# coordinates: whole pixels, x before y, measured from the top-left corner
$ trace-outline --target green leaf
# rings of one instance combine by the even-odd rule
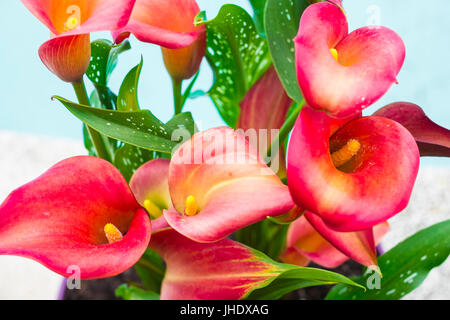
[[[138,94],[138,84],[140,75],[143,65],[143,61],[142,57],[140,63],[129,72],[125,78],[120,88],[117,100],[117,110],[122,111],[139,111]]]
[[[265,37],[264,22],[264,17],[265,7],[267,0],[249,0],[249,1],[253,8],[255,24],[257,29],[260,34],[261,35]]]
[[[138,168],[150,160],[163,157],[161,154],[131,145],[126,144],[116,151],[114,159],[114,164],[126,179],[128,182],[132,176]],[[191,113],[182,113],[177,115],[166,124],[167,129],[171,134],[172,141],[178,141],[180,138],[178,145],[191,138],[196,129]]]
[[[133,286],[130,286],[126,284],[123,284],[117,288],[115,292],[116,297],[121,298],[125,300],[160,300],[160,296],[156,293],[151,291],[144,290]]]
[[[348,287],[339,285],[333,288],[325,298],[329,300],[396,300],[401,298],[415,289],[420,286],[432,269],[440,265],[446,260],[450,253],[450,219],[420,231],[402,242],[379,258],[378,263],[383,276],[379,281],[379,289],[376,288],[377,275],[373,272],[368,271],[361,277],[355,281],[361,284],[367,284],[369,290],[364,293],[360,292]]]
[[[191,94],[193,87],[195,84],[199,76],[200,72],[201,71],[198,71],[192,80],[189,84],[184,93],[182,97],[181,104],[183,106],[184,106],[187,100],[187,99],[191,98]]]
[[[118,45],[114,45],[111,41],[104,39],[100,39],[92,42],[91,45],[91,61],[87,70],[86,74],[89,79],[96,85],[106,87],[109,79],[110,75],[115,68],[117,64],[119,54],[128,50],[131,48],[129,41],[127,40]]]
[[[273,259],[277,259],[282,252],[284,250],[287,232],[289,225],[287,224],[279,224],[272,222],[269,218],[262,221],[241,229],[236,232],[236,240],[248,246],[263,252]]]
[[[293,40],[296,36],[298,32],[300,19],[303,12],[311,2],[307,0],[267,0],[265,12],[265,28],[269,47],[273,62],[280,79],[288,95],[295,101],[300,102],[303,98],[297,79],[295,61],[295,49]]]
[[[125,144],[116,151],[114,159],[114,164],[119,170],[128,182],[129,182],[131,178],[138,168],[147,162],[155,158],[155,153],[152,151],[137,147],[129,144]]]
[[[165,153],[171,153],[172,149],[178,145],[180,140],[172,141],[172,130],[159,120],[148,110],[135,111],[130,112],[107,110],[90,107],[77,104],[60,97],[55,96],[54,98],[60,101],[69,111],[86,124],[108,137],[116,139],[129,144],[149,150]]]
[[[281,270],[279,275],[267,281],[262,285],[247,294],[246,299],[253,300],[266,300],[279,299],[288,293],[298,289],[312,286],[336,284],[338,283],[358,287],[354,290],[365,290],[365,288],[346,277],[337,273],[321,269],[295,266],[295,265],[284,264],[275,262],[256,250],[252,249],[255,255],[258,259],[265,260],[269,263],[276,265],[277,269]]]
[[[165,267],[164,263],[162,259],[158,253],[151,249],[147,249],[146,251],[139,261],[134,266],[146,289],[157,292],[160,292],[161,284],[165,274]]]
[[[271,60],[266,40],[259,36],[251,16],[241,7],[234,5],[223,5],[216,18],[205,22],[207,30],[207,46],[206,57],[213,70],[215,80],[209,94],[224,121],[235,129],[240,112],[239,104],[252,86],[271,65]]]

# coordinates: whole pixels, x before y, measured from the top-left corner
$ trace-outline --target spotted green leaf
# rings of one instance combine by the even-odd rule
[[[100,109],[82,105],[72,102],[60,97],[53,97],[58,100],[73,114],[87,125],[93,128],[107,137],[113,138],[129,144],[149,150],[165,153],[171,153],[172,149],[178,145],[179,140],[172,141],[172,130],[159,120],[148,110],[144,110],[129,112]]]
[[[132,145],[125,144],[115,152],[114,164],[121,172],[128,182],[136,170],[145,163],[153,159],[164,157],[162,154]],[[178,145],[191,137],[196,129],[191,113],[182,113],[177,115],[166,124],[166,128],[171,134],[171,141],[179,141]]]
[[[139,111],[138,94],[138,84],[140,75],[143,65],[143,61],[142,57],[140,63],[129,72],[126,76],[120,88],[119,93],[117,99],[117,110],[124,111]]]
[[[289,96],[295,101],[300,102],[303,98],[297,79],[295,63],[295,49],[293,40],[298,32],[300,19],[303,12],[310,3],[308,0],[267,0],[265,12],[265,27],[268,43],[275,68],[284,87]]]
[[[373,272],[368,271],[361,277],[355,281],[368,287],[368,289],[365,293],[346,286],[340,285],[333,288],[325,298],[329,300],[396,300],[401,298],[415,289],[420,286],[432,269],[440,265],[446,260],[450,253],[450,219],[422,230],[405,240],[383,255],[378,260],[379,266],[383,276],[381,279]]]
[[[118,60],[118,56],[123,52],[129,50],[131,47],[129,41],[127,40],[118,45],[114,45],[111,41],[104,39],[100,39],[92,42],[91,45],[91,60],[88,68],[86,74],[89,79],[96,85],[98,85],[106,87],[109,79],[110,75],[115,68],[117,64]]]
[[[214,84],[209,93],[221,116],[229,126],[236,127],[240,111],[239,105],[247,92],[271,64],[271,60],[266,41],[258,34],[252,18],[244,9],[235,5],[223,5],[216,18],[205,22],[207,30],[207,48],[206,57],[214,72]]]

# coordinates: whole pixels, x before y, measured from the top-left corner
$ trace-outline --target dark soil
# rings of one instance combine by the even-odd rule
[[[64,297],[64,300],[117,300],[114,294],[116,288],[124,283],[131,282],[140,283],[139,278],[133,268],[115,277],[97,280],[86,280],[81,282],[81,290],[66,290]],[[332,286],[319,286],[302,289],[289,295],[289,299],[302,300],[320,300],[324,298]],[[349,277],[361,275],[363,267],[357,263],[352,261],[349,261],[337,269],[331,270]],[[320,267],[311,263],[310,267]]]
[[[66,289],[64,296],[64,300],[120,300],[115,297],[115,291],[117,287],[124,283],[133,282],[140,283],[140,280],[134,268],[132,268],[117,276],[109,278],[104,279],[92,280],[81,280],[81,289],[77,290],[77,289],[70,290]]]

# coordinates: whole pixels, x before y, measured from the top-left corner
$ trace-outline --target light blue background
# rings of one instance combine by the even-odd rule
[[[395,101],[409,101],[420,105],[433,120],[446,127],[450,128],[450,112],[448,98],[450,91],[450,20],[447,15],[450,10],[450,1],[446,0],[415,1],[407,0],[345,0],[344,3],[351,30],[368,24],[373,17],[380,19],[379,23],[396,31],[403,39],[406,45],[407,53],[405,64],[399,76],[399,85],[395,85],[380,101],[366,111],[367,115],[380,107]],[[58,102],[51,102],[50,97],[56,94],[75,101],[75,97],[70,85],[62,82],[47,70],[42,64],[37,53],[40,45],[49,38],[49,31],[26,10],[19,0],[0,0],[0,11],[2,15],[0,26],[2,32],[0,56],[0,130],[11,130],[30,133],[81,139],[80,122],[75,118]],[[139,62],[141,54],[145,57],[139,90],[141,106],[151,109],[153,113],[163,121],[169,120],[173,112],[172,94],[170,80],[163,66],[160,50],[157,46],[141,43],[132,37],[133,50],[122,55],[118,67],[111,77],[111,88],[117,92],[121,82],[128,71]],[[193,112],[195,119],[200,122],[200,129],[206,129],[224,124],[207,96],[199,99],[189,101],[185,110]],[[247,0],[198,0],[200,7],[207,12],[208,18],[214,18],[222,4],[231,3],[241,5],[251,13]],[[196,88],[206,90],[212,85],[212,75],[207,63],[203,62],[201,75]],[[450,165],[448,159],[426,159],[424,163],[443,165]],[[108,33],[94,34],[93,38],[109,37]]]

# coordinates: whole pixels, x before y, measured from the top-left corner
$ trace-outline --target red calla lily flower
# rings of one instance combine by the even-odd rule
[[[421,156],[450,157],[450,130],[447,129],[440,126],[427,117],[424,111],[418,106],[414,104],[405,102],[397,102],[386,106],[374,113],[374,116],[379,116],[391,119],[403,125],[415,138],[419,148]]]
[[[20,0],[42,23],[48,27],[51,33],[51,39],[43,44],[39,50],[40,58],[50,71],[66,82],[76,82],[81,80],[88,67],[91,56],[90,38],[89,34],[96,31],[113,30],[123,27],[127,23],[134,4],[136,0],[32,0]]]
[[[339,266],[350,258],[368,267],[370,267],[378,271],[377,265],[376,246],[384,235],[389,231],[389,224],[386,222],[380,224],[371,229],[362,231],[345,233],[337,232],[327,227],[320,217],[307,211],[304,216],[296,220],[290,225],[287,236],[287,250],[283,253],[282,258],[285,262],[306,266],[310,260],[327,268],[335,268]]]
[[[237,127],[245,131],[250,142],[259,151],[262,158],[267,156],[266,152],[275,138],[277,132],[273,129],[280,129],[284,123],[288,111],[292,101],[286,93],[273,66],[272,65],[248,92],[240,104],[241,111]],[[280,178],[284,178],[286,173],[284,151],[281,147],[276,158],[272,160],[271,166]],[[267,130],[267,135],[263,135],[262,130]]]
[[[169,187],[173,208],[164,211],[164,215],[170,226],[185,236],[199,242],[213,242],[224,238],[233,232],[239,229],[264,219],[268,216],[276,216],[284,214],[294,207],[293,202],[288,189],[264,162],[256,151],[243,136],[237,133],[232,128],[222,127],[195,134],[190,141],[185,142],[174,154],[171,161],[169,171]]]
[[[288,184],[293,198],[297,205],[320,216],[327,225],[337,231],[345,232],[365,230],[385,221],[405,208],[408,203],[419,168],[420,155],[414,138],[405,128],[395,121],[381,117],[355,117],[337,120],[306,106],[301,111],[292,133],[288,149]]]
[[[151,224],[147,213],[139,206],[125,180],[117,169],[108,162],[94,157],[83,156],[68,159],[58,163],[37,179],[12,192],[0,207],[0,254],[21,256],[33,259],[57,273],[67,277],[71,275],[70,266],[78,266],[81,279],[91,279],[109,277],[119,274],[133,266],[140,258],[147,248],[151,234]]]
[[[311,5],[304,12],[301,19],[298,35],[295,39],[296,61],[298,81],[306,102],[312,107],[319,110],[324,110],[334,117],[345,117],[357,114],[362,110],[375,102],[396,82],[396,78],[403,64],[405,56],[405,47],[400,37],[390,29],[383,27],[366,27],[358,29],[349,34],[347,20],[341,8],[331,3],[324,2]]]
[[[113,32],[113,36],[116,42],[121,42],[132,33],[141,41],[161,45],[165,64],[167,69],[173,78],[179,80],[187,79],[193,76],[197,71],[205,53],[206,45],[206,31],[205,26],[195,26],[194,21],[200,10],[195,0],[137,0],[128,24],[122,28]]]
[[[155,233],[152,239],[151,248],[158,252],[165,261],[167,266],[165,277],[162,283],[161,300],[235,300],[244,298],[252,290],[262,286],[269,280],[275,277],[283,271],[281,267],[259,257],[249,248],[237,242],[227,239],[214,243],[199,243],[184,237],[172,229],[167,229]]]

